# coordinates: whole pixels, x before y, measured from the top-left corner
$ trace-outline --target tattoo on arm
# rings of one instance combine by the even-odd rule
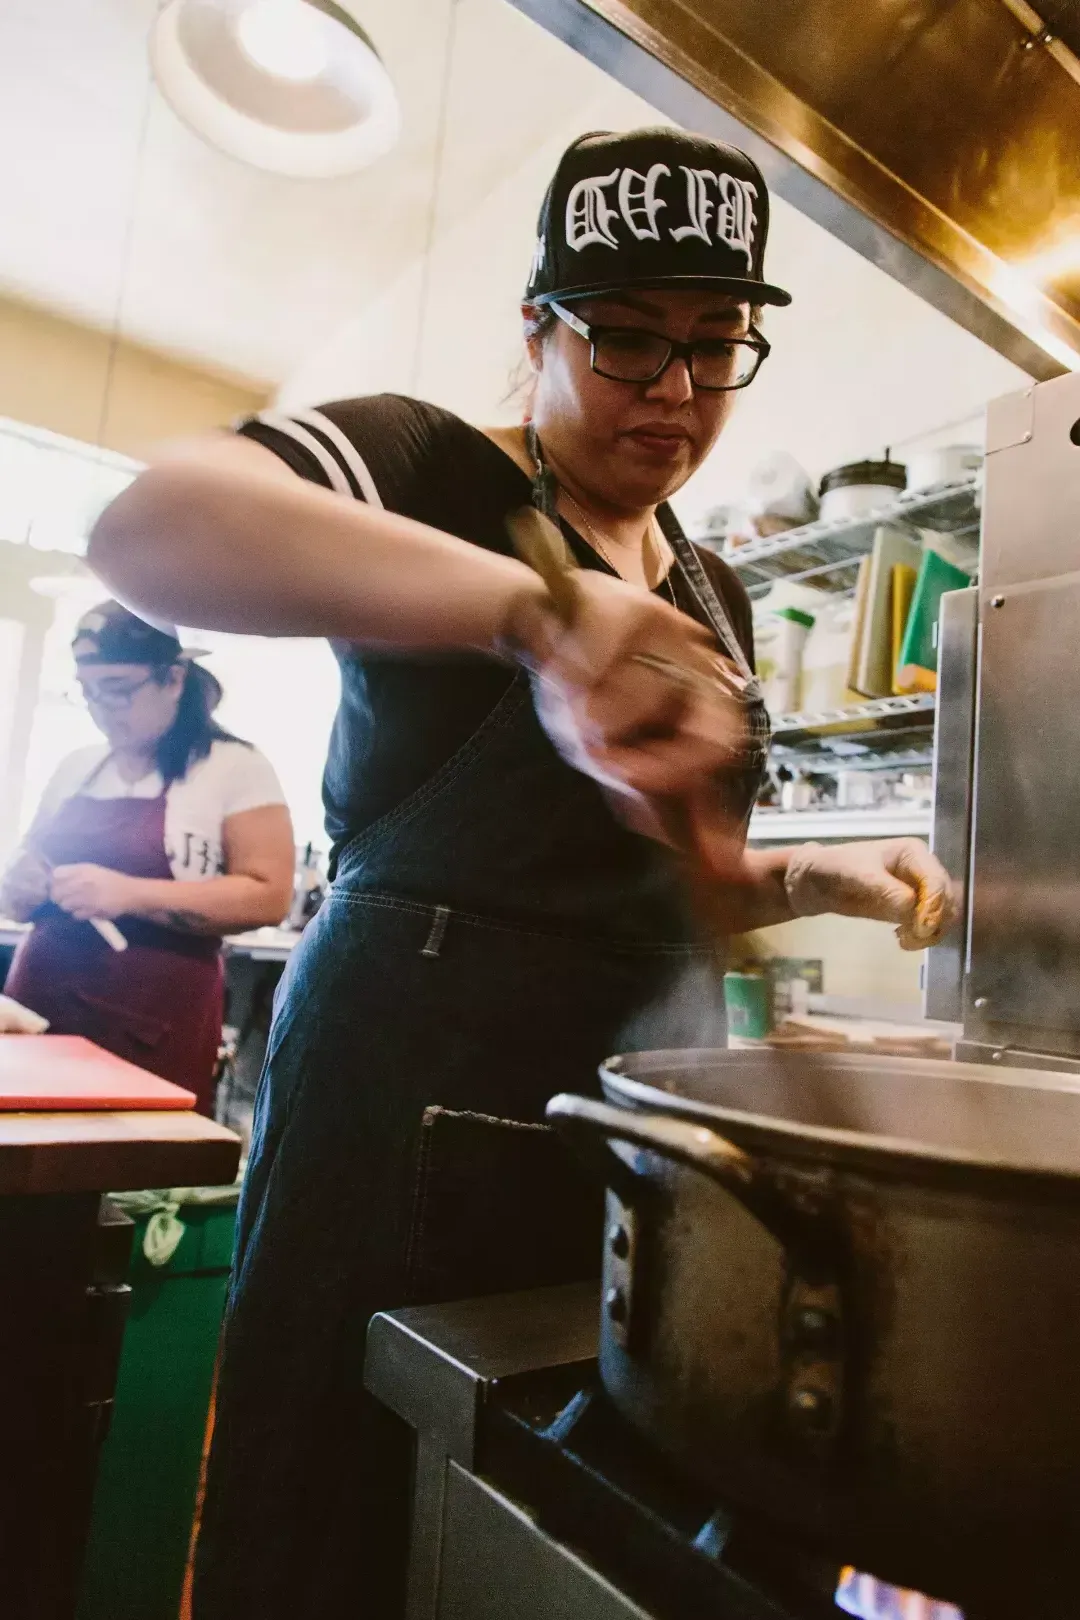
[[[181,932],[198,933],[213,933],[214,929],[203,915],[196,911],[179,909],[164,909],[151,919]]]

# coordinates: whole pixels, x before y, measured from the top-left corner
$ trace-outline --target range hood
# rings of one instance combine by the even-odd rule
[[[1080,367],[1080,0],[986,0],[511,0],[514,4],[678,122],[750,150],[778,194],[1040,380]]]

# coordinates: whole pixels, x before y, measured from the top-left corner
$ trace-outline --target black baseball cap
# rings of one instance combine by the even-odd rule
[[[635,287],[714,288],[755,304],[788,305],[791,294],[765,280],[763,265],[769,219],[769,194],[760,170],[746,154],[730,146],[674,128],[654,127],[624,133],[596,132],[581,136],[563,154],[543,202],[538,222],[536,247],[524,301],[539,304]]]
[[[198,649],[184,649],[174,629],[154,626],[141,619],[115,600],[108,600],[91,609],[80,619],[73,638],[72,649],[77,665],[130,664],[161,667],[200,655]]]

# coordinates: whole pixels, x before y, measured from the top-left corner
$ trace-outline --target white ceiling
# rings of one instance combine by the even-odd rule
[[[442,230],[508,175],[584,98],[595,71],[500,0],[363,0],[357,11],[387,63],[403,105],[403,139],[393,155],[352,178],[318,182],[277,179],[214,153],[181,124],[150,83],[146,44],[157,0],[3,0],[0,11],[0,291],[109,327],[119,311],[123,332],[133,339],[252,378],[277,383],[424,251],[434,199],[437,229]],[[439,193],[433,198],[440,102],[451,42],[447,131],[438,159]],[[557,57],[558,72],[544,73],[545,53]]]
[[[529,260],[536,209],[558,153],[574,135],[593,127],[626,128],[657,117],[646,105],[501,0],[359,0],[358,13],[387,62],[402,101],[403,139],[393,154],[357,177],[321,182],[276,179],[216,154],[181,125],[151,85],[145,43],[158,0],[0,0],[0,295],[6,291],[107,328],[119,312],[122,333],[151,346],[284,389],[287,401],[318,400],[387,387],[420,393],[476,419],[513,415],[506,387],[521,344],[516,304]],[[722,496],[763,453],[784,446],[814,470],[976,413],[988,397],[1021,385],[1021,373],[791,208],[775,201],[769,273],[796,296],[770,325],[775,354],[685,500],[702,507]],[[438,111],[447,85],[444,139]]]

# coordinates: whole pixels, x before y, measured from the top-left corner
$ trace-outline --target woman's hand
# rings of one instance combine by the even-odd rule
[[[81,863],[56,867],[52,872],[51,897],[56,905],[78,920],[109,919],[132,914],[137,907],[139,880],[96,864]]]
[[[594,778],[623,801],[623,816],[634,825],[664,837],[672,802],[702,802],[716,773],[742,763],[748,737],[744,707],[731,686],[739,681],[731,666],[721,658],[709,633],[685,615],[632,586],[597,573],[582,570],[573,576],[573,613],[568,627],[530,603],[531,619],[520,636],[536,678],[536,710],[550,738],[567,762]]]
[[[25,848],[16,858],[6,872],[0,885],[0,913],[17,922],[28,922],[32,916],[50,897],[50,867],[32,848]]]
[[[829,847],[811,843],[793,850],[786,865],[785,886],[791,908],[797,917],[831,913],[898,924],[897,937],[903,949],[918,950],[938,943],[955,921],[960,909],[954,886],[943,866],[919,839],[903,838]]]

